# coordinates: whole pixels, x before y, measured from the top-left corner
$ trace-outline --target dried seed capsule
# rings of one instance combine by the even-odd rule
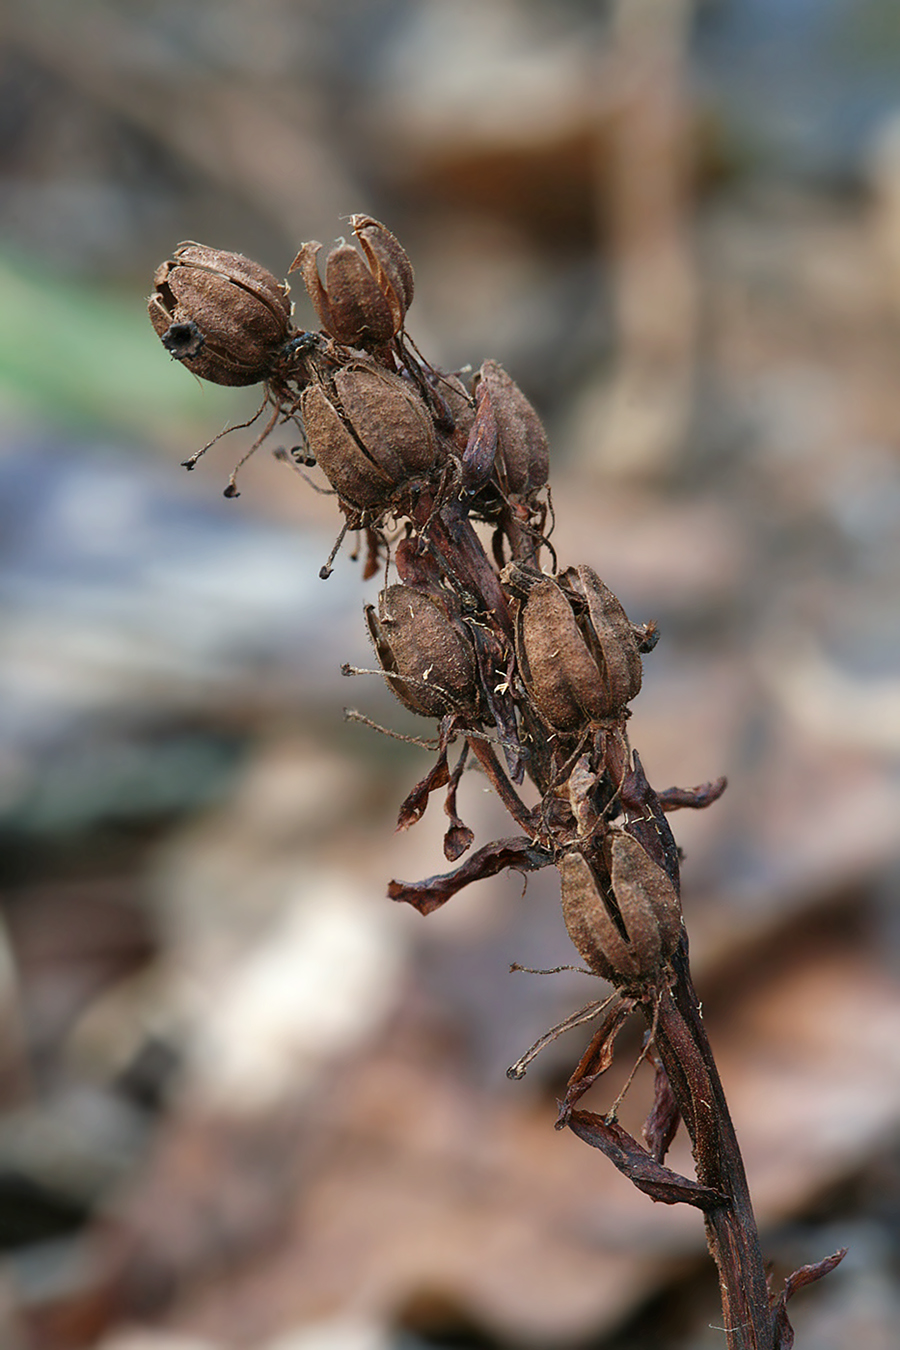
[[[195,374],[214,383],[237,386],[253,384],[268,379],[291,329],[289,290],[266,269],[242,255],[187,242],[178,246],[172,259],[159,266],[154,277],[155,291],[147,303],[151,322],[169,352]]]
[[[606,672],[606,683],[611,701],[615,707],[623,707],[639,693],[642,680],[642,664],[634,626],[630,622],[619,600],[589,566],[566,569],[560,581],[571,591],[586,601],[590,628],[602,654]]]
[[[604,842],[603,860],[608,871],[609,885],[622,925],[617,920],[598,880],[584,856],[575,852],[564,855],[558,865],[561,878],[561,897],[564,920],[573,943],[590,968],[619,987],[631,988],[654,978],[674,953],[682,931],[681,906],[675,889],[665,872],[648,856],[636,839],[622,831],[612,831]]]
[[[300,270],[305,285],[325,331],[342,344],[374,350],[385,346],[401,329],[413,294],[413,271],[405,251],[390,231],[369,216],[351,216],[351,223],[369,265],[352,245],[343,243],[331,250],[326,259],[324,283],[319,273],[317,255],[323,245],[314,240],[302,245],[289,270]]]
[[[365,365],[360,361],[336,370],[328,390],[321,384],[310,385],[301,396],[301,410],[310,450],[342,500],[354,508],[385,510],[396,504],[398,491],[412,478],[426,473],[434,466],[438,448],[433,426],[423,401],[409,384],[375,364]]]
[[[499,363],[490,360],[483,363],[476,381],[476,393],[486,389],[496,421],[498,437],[496,467],[501,488],[507,497],[526,498],[546,485],[549,472],[549,449],[546,434],[538,414],[521,390]]]
[[[564,572],[558,580],[547,578],[535,582],[521,569],[506,572],[508,589],[527,585],[527,596],[518,609],[516,625],[516,651],[521,677],[539,711],[552,726],[563,731],[573,731],[586,724],[621,717],[625,705],[638,693],[641,683],[641,662],[635,632],[616,597],[588,566]]]
[[[366,606],[366,619],[380,665],[384,671],[388,685],[401,702],[414,713],[430,717],[441,717],[450,712],[477,713],[479,697],[474,653],[464,627],[438,600],[410,586],[394,584],[379,594],[377,615],[373,606]]]
[[[574,731],[586,722],[585,704],[586,700],[593,711],[588,717],[605,718],[610,711],[602,675],[579,630],[569,601],[557,582],[548,578],[535,585],[517,614],[516,631],[517,660],[522,679],[539,711],[553,727],[563,731]]]
[[[365,255],[374,276],[391,309],[396,332],[401,328],[414,295],[414,274],[408,255],[394,235],[383,225],[369,216],[356,214],[350,217],[351,227]]]

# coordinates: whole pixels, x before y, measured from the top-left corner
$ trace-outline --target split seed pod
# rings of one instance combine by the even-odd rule
[[[310,384],[301,396],[301,411],[310,450],[342,501],[357,509],[385,510],[397,503],[398,490],[411,479],[430,472],[437,456],[437,442],[431,418],[420,396],[406,382],[375,364],[365,365],[361,361],[335,371],[328,392],[322,384]]]
[[[154,277],[155,290],[148,303],[149,317],[165,348],[195,374],[216,384],[240,386],[261,382],[269,377],[292,327],[288,287],[278,282],[268,270],[242,255],[186,242],[177,248],[172,259],[159,266]]]
[[[414,291],[413,270],[405,251],[393,234],[377,221],[365,215],[353,215],[351,225],[365,256],[365,261],[355,247],[344,242],[330,251],[325,262],[324,284],[319,272],[317,255],[323,245],[314,240],[302,245],[289,270],[299,270],[324,330],[342,344],[374,350],[385,346],[402,328]]]
[[[479,696],[475,656],[464,627],[438,600],[410,586],[395,584],[379,593],[377,614],[373,606],[365,607],[366,620],[378,659],[392,692],[411,712],[434,718],[453,712],[478,713]]]
[[[517,613],[516,646],[520,674],[536,706],[550,724],[560,731],[574,731],[589,723],[620,717],[626,704],[640,691],[642,672],[640,653],[635,631],[616,597],[589,566],[569,569],[557,580],[548,578],[535,582]]]
[[[604,840],[603,861],[608,870],[610,890],[621,919],[620,927],[589,863],[580,852],[565,853],[559,863],[563,917],[572,942],[591,969],[620,988],[632,989],[656,978],[675,951],[682,932],[682,913],[679,897],[668,875],[649,857],[638,841],[624,831],[614,830]]]
[[[495,465],[500,485],[506,497],[526,499],[546,485],[549,473],[549,449],[545,431],[537,412],[518,386],[498,362],[489,359],[481,367],[476,382],[476,391],[487,390],[497,427],[497,447]]]
[[[642,678],[642,668],[637,631],[630,621],[617,597],[589,566],[566,569],[560,580],[572,595],[582,598],[587,610],[581,625],[596,642],[600,649],[605,667],[605,680],[611,703],[616,708],[622,708],[640,692]]]

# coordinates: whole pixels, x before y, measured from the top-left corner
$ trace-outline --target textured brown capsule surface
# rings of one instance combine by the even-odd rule
[[[498,362],[490,360],[483,363],[478,376],[478,386],[487,386],[498,432],[496,465],[501,487],[508,496],[523,497],[538,490],[547,483],[549,472],[549,449],[546,434],[538,414],[521,390]]]
[[[653,979],[673,953],[681,932],[681,907],[671,881],[630,835],[614,830],[605,843],[604,851],[609,871],[611,888],[628,937],[623,936],[603,897],[594,874],[583,855],[574,851],[563,856],[558,863],[561,881],[561,899],[564,921],[573,943],[590,968],[619,987],[632,988]]]
[[[671,878],[648,854],[640,842],[625,830],[613,830],[604,842],[604,853],[610,873],[612,888],[630,936],[632,936],[632,915],[639,924],[638,916],[646,913],[648,907],[654,916],[662,958],[667,959],[674,951],[682,933],[682,911],[680,899]]]
[[[434,465],[437,447],[432,421],[420,396],[403,380],[374,366],[367,367],[352,366],[339,370],[333,378],[343,411],[354,432],[373,459],[395,481],[427,471]]]
[[[408,255],[395,236],[381,223],[368,216],[358,214],[351,216],[350,224],[368,262],[374,277],[391,310],[395,332],[401,328],[414,295],[414,274]]]
[[[607,709],[601,675],[580,633],[568,600],[557,583],[549,578],[536,584],[519,610],[517,618],[517,658],[521,676],[538,709],[552,726],[564,731],[577,730],[586,720],[583,702],[585,697],[597,716],[606,716]]]
[[[315,240],[302,244],[289,270],[299,270],[323,328],[339,342],[349,346],[374,350],[385,346],[400,330],[413,295],[413,272],[406,253],[391,232],[370,216],[356,215],[350,219],[366,260],[351,244],[341,243],[329,252],[325,261],[324,280],[320,277],[318,258],[322,245]]]
[[[197,375],[217,384],[241,386],[266,380],[292,327],[288,287],[278,282],[268,270],[242,255],[191,243],[179,245],[172,259],[160,265],[154,277],[155,292],[147,302],[151,322],[170,354]]]
[[[559,731],[573,731],[589,723],[599,723],[621,716],[625,705],[640,691],[642,668],[636,632],[616,597],[589,567],[568,568],[557,580],[548,578],[535,582],[523,571],[509,568],[504,574],[505,584],[512,593],[525,592],[516,620],[516,654],[522,681],[544,718]]]
[[[359,509],[387,509],[396,504],[397,492],[408,480],[433,468],[438,446],[431,418],[418,394],[400,378],[385,371],[373,363],[369,366],[355,364],[337,370],[333,377],[333,390],[327,392],[322,385],[311,385],[302,393],[301,410],[311,452],[342,500]]]
[[[357,509],[381,509],[390,498],[392,487],[391,479],[377,466],[356,440],[320,386],[312,385],[303,391],[301,399],[301,413],[310,450],[340,498]]]
[[[405,706],[415,713],[430,717],[440,717],[451,711],[477,711],[478,688],[474,655],[464,629],[435,599],[409,586],[397,584],[387,587],[379,596],[377,614],[373,606],[366,606],[366,619],[376,652],[390,688]]]
[[[590,636],[599,648],[605,670],[605,684],[613,707],[622,708],[640,692],[642,678],[642,664],[635,630],[617,597],[589,566],[566,569],[560,579],[563,584],[586,602]]]

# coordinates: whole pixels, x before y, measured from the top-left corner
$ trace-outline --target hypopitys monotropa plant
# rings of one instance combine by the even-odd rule
[[[549,539],[548,446],[538,414],[508,373],[489,359],[471,379],[433,367],[406,336],[405,321],[414,290],[412,266],[396,237],[368,215],[349,218],[358,248],[344,241],[329,252],[320,277],[318,242],[304,243],[294,260],[323,327],[314,333],[294,326],[286,284],[241,255],[185,243],[157,271],[149,315],[168,352],[197,375],[221,384],[262,383],[267,422],[249,454],[279,425],[293,425],[300,443],[294,458],[321,468],[349,529],[365,533],[369,577],[384,563],[397,574],[365,614],[377,661],[389,688],[410,711],[438,722],[435,763],[400,806],[399,826],[406,829],[423,815],[431,793],[446,788],[445,857],[457,867],[417,883],[391,881],[387,893],[428,915],[467,884],[509,868],[527,873],[550,865],[559,871],[563,920],[579,956],[613,993],[570,1016],[562,1027],[599,1018],[598,1027],[569,1082],[557,1123],[600,1150],[640,1189],[659,1202],[692,1204],[703,1212],[709,1246],[719,1271],[727,1345],[735,1350],[785,1350],[794,1342],[785,1305],[794,1291],[834,1268],[844,1251],[792,1274],[777,1298],[769,1292],[740,1152],[692,985],[680,897],[679,852],[666,817],[673,809],[706,807],[723,792],[724,780],[689,789],[653,790],[628,736],[629,705],[641,689],[642,659],[657,643],[656,624],[633,624],[608,585],[586,564],[560,569]],[[618,1124],[618,1101],[604,1114],[584,1110],[578,1102],[612,1062],[616,1037],[631,1013],[641,1014],[648,1028],[641,1056],[655,1063],[656,1097],[640,1142]],[[470,757],[479,763],[520,831],[468,854],[475,836],[456,813],[456,789]],[[664,1157],[682,1119],[690,1137],[698,1176],[692,1181],[665,1166]],[[529,808],[517,790],[526,775],[538,789],[540,804]],[[554,1028],[508,1072],[517,1078]],[[489,554],[471,522],[491,527]]]

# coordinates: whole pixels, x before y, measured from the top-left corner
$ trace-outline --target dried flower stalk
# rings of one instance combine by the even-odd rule
[[[280,423],[295,423],[301,435],[303,463],[317,462],[336,494],[347,528],[363,532],[368,542],[367,577],[386,559],[398,576],[365,611],[375,653],[388,687],[409,710],[438,721],[437,761],[399,808],[400,828],[420,820],[432,793],[446,788],[444,853],[454,870],[414,883],[391,881],[387,893],[428,915],[468,883],[511,869],[525,873],[553,865],[560,873],[563,919],[587,967],[614,986],[612,996],[565,1020],[565,1027],[605,1013],[567,1088],[557,1123],[601,1151],[640,1189],[659,1202],[693,1204],[703,1212],[708,1244],[719,1270],[727,1345],[734,1350],[785,1350],[794,1343],[785,1305],[794,1291],[833,1269],[843,1252],[793,1274],[777,1299],[769,1291],[740,1151],[692,985],[680,898],[679,855],[666,815],[677,808],[706,808],[724,791],[725,779],[695,788],[653,791],[628,736],[629,705],[641,688],[642,658],[656,646],[657,627],[632,623],[609,586],[584,564],[560,570],[549,540],[548,445],[540,420],[523,393],[496,361],[486,361],[471,381],[435,369],[412,346],[403,326],[413,295],[413,268],[395,236],[368,215],[349,218],[359,249],[345,242],[330,251],[320,277],[317,242],[302,244],[295,261],[322,325],[321,332],[300,331],[291,323],[287,287],[247,258],[190,243],[157,271],[149,315],[169,353],[199,375],[224,385],[262,381],[270,418],[253,449]],[[612,1062],[616,1036],[632,1012],[641,1013],[648,1027],[644,1052],[656,1062],[656,1097],[640,1143],[618,1123],[618,1100],[604,1116],[577,1105]],[[470,756],[477,760],[522,833],[486,845],[461,862],[475,838],[455,810],[458,782]],[[681,1119],[690,1135],[698,1179],[681,1177],[663,1161]],[[528,808],[516,790],[527,775],[541,795],[539,807]],[[490,558],[480,542],[473,520],[491,528]],[[509,1071],[519,1077],[534,1049]]]

